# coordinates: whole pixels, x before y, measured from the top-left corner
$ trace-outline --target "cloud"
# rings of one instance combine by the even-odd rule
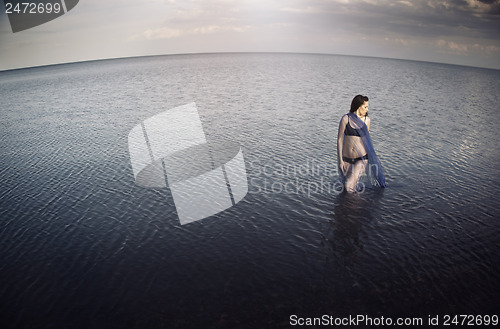
[[[285,7],[284,7],[279,10],[285,12],[300,13],[312,13],[319,12],[319,9],[309,6],[304,8]]]
[[[418,36],[435,37],[436,33],[440,35],[456,35],[455,28],[465,27],[467,34],[463,36],[476,37],[485,37],[491,39],[497,39],[500,25],[500,16],[498,12],[500,1],[458,0],[454,1],[436,0],[393,1],[385,0],[365,0],[335,1],[306,0],[298,2],[302,7],[302,11],[298,10],[298,6],[294,7],[296,14],[309,14],[311,22],[327,26],[325,16],[329,16],[329,21],[346,23],[352,28],[361,29],[367,32],[372,31],[399,31],[403,34]]]
[[[167,26],[178,28],[194,28],[193,24],[200,26],[216,25],[221,26],[268,26],[272,24],[283,24],[300,26],[310,31],[326,32],[332,29],[351,30],[369,34],[398,32],[407,36],[430,37],[456,35],[459,28],[463,37],[497,39],[500,25],[500,0],[457,0],[453,1],[439,0],[401,0],[397,1],[381,0],[299,0],[291,2],[286,6],[281,5],[276,1],[211,1],[192,0],[170,3],[167,10],[169,14],[162,26],[153,27],[157,29]]]
[[[467,54],[468,48],[469,47],[465,44],[461,44],[451,41],[446,41],[441,39],[436,42],[438,47],[445,50],[449,50],[454,53],[463,55]]]
[[[176,38],[187,35],[206,34],[212,34],[224,31],[238,32],[242,32],[252,27],[249,26],[228,26],[211,25],[207,26],[203,26],[197,27],[190,29],[184,30],[172,28],[165,27],[156,29],[148,29],[143,33],[146,38],[151,40],[162,39],[167,39]]]
[[[276,40],[275,44],[291,45],[295,42],[315,51],[350,53],[366,55],[374,54],[383,56],[383,47],[387,47],[386,56],[390,56],[389,52],[394,52],[410,54],[424,51],[425,46],[428,51],[453,54],[460,56],[474,52],[495,53],[495,48],[500,46],[498,35],[500,16],[496,14],[500,0],[457,0],[453,1],[439,0],[329,0],[297,0],[288,2],[256,0],[224,1],[186,0],[175,2],[163,2],[167,13],[161,24],[144,29],[143,36],[146,40],[169,39],[177,39],[190,36],[216,35],[229,32],[237,33],[250,32],[240,37],[255,40]],[[438,40],[446,40],[445,44]]]
[[[159,39],[164,39],[175,38],[180,36],[184,34],[182,30],[163,27],[164,28],[153,29],[155,30],[149,29],[144,32],[144,36],[148,39],[152,40]]]
[[[474,55],[483,55],[500,56],[500,47],[495,45],[487,44],[483,45],[476,43],[462,43],[458,42],[439,39],[435,43],[439,50],[441,52],[450,54],[467,56]]]

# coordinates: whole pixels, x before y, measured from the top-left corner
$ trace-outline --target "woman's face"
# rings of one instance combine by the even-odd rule
[[[362,117],[366,116],[367,112],[368,114],[369,102],[367,101],[365,101],[358,109],[359,116]]]

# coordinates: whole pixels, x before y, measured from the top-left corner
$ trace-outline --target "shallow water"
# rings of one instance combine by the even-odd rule
[[[0,72],[1,119],[0,139],[0,319],[2,328],[182,328],[289,327],[289,316],[354,315],[423,317],[435,314],[496,314],[500,285],[499,201],[499,151],[498,112],[500,71],[409,61],[339,56],[286,54],[218,54],[150,57],[89,62]],[[146,189],[135,184],[128,152],[127,133],[143,120],[168,109],[195,101],[208,140],[214,142],[237,141],[243,149],[250,190],[245,198],[230,209],[200,221],[181,226],[169,189]],[[348,109],[353,96],[360,93],[370,96],[371,136],[386,174],[387,189],[366,188],[360,195],[347,195],[334,189],[336,178],[336,136],[339,119]]]

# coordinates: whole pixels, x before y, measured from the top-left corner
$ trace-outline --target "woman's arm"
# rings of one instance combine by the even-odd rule
[[[366,119],[366,123],[368,131],[370,130],[370,125],[371,121],[370,117],[367,116]]]
[[[345,172],[345,164],[342,158],[344,139],[344,134],[346,126],[348,122],[348,118],[345,114],[340,121],[339,126],[337,140],[337,151],[339,162],[340,169],[344,172]]]

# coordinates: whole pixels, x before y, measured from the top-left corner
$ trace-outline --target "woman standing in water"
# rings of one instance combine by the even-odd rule
[[[370,138],[369,131],[371,121],[368,115],[369,100],[367,96],[356,95],[351,103],[350,112],[341,118],[339,126],[337,143],[338,165],[339,176],[344,184],[345,188],[348,192],[355,192],[357,184],[361,176],[369,166],[368,174],[372,181],[373,185],[385,187],[385,180],[381,165],[376,155]]]

